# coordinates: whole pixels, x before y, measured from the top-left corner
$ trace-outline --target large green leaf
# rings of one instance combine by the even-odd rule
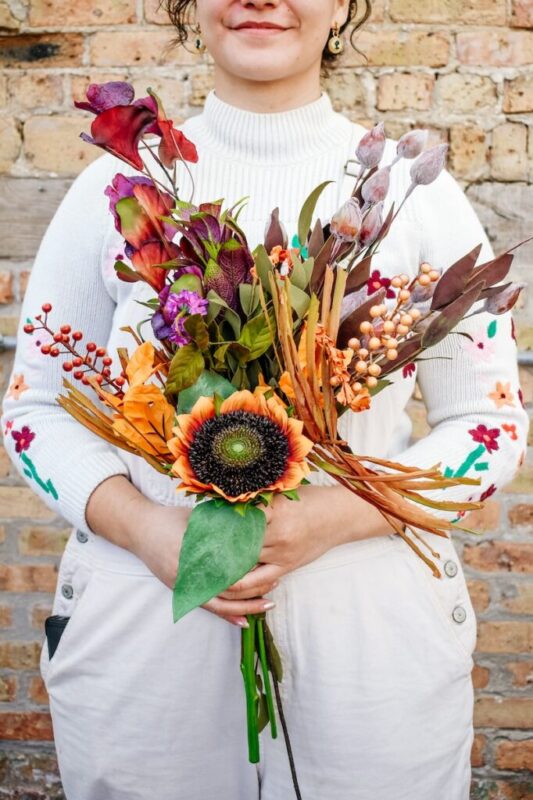
[[[262,546],[266,527],[266,516],[260,508],[250,505],[236,505],[220,500],[209,500],[195,507],[189,517],[180,552],[178,573],[173,592],[173,617],[175,623],[190,611],[207,602],[241,578],[257,564]]]
[[[318,185],[309,195],[305,201],[300,212],[298,223],[298,236],[300,243],[304,246],[307,240],[308,234],[311,224],[311,222],[319,196],[327,185],[333,181],[329,180]]]
[[[208,312],[206,317],[206,321],[208,325],[212,322],[221,310],[224,309],[224,317],[231,327],[236,338],[240,335],[241,321],[237,313],[213,290],[209,290],[207,294],[207,299],[209,303]]]
[[[170,365],[165,390],[166,395],[176,394],[193,385],[200,375],[204,368],[204,359],[202,355],[195,344],[191,343],[179,348],[173,357]]]
[[[310,296],[306,292],[291,283],[290,288],[290,297],[292,306],[298,316],[301,320],[305,316],[311,300]]]
[[[191,338],[196,344],[200,350],[206,350],[209,345],[209,333],[203,317],[201,314],[194,314],[187,318],[184,324],[185,329]]]
[[[260,301],[258,288],[253,286],[252,284],[239,284],[239,298],[241,306],[246,316],[251,316],[258,306]]]
[[[189,413],[198,399],[203,396],[210,397],[216,393],[224,399],[228,397],[235,391],[235,387],[223,376],[211,371],[204,370],[193,385],[179,393],[177,408],[178,413]]]
[[[309,283],[313,268],[314,258],[310,258],[302,262],[300,261],[294,261],[293,269],[290,276],[291,284],[298,287],[300,289],[305,290]]]
[[[272,343],[271,329],[272,321],[268,322],[267,318],[262,313],[247,322],[243,327],[239,338],[238,343],[249,349],[249,355],[246,360],[252,360],[258,358],[266,352]]]
[[[270,293],[269,273],[273,271],[273,265],[268,256],[268,253],[263,245],[260,244],[254,249],[253,254],[255,262],[255,267],[263,288]]]

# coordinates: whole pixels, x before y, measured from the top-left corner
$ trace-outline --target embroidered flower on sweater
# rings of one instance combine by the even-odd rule
[[[390,278],[382,277],[379,270],[375,270],[371,273],[367,283],[368,294],[370,295],[382,288],[386,288],[386,298],[395,298],[395,294],[392,288],[390,288],[391,280]]]
[[[35,437],[35,433],[30,430],[29,426],[23,426],[20,431],[12,430],[11,434],[16,443],[15,448],[16,452],[20,453],[24,450],[28,450],[32,441]]]
[[[6,422],[6,435],[9,429],[12,437],[15,442],[15,449],[24,465],[23,472],[29,478],[34,480],[46,493],[51,495],[56,501],[58,498],[58,494],[51,480],[49,479],[45,481],[41,479],[33,462],[27,453],[36,435],[27,425],[22,427],[20,431],[13,430],[13,421]]]
[[[21,372],[21,374],[14,374],[12,382],[9,387],[6,397],[11,397],[17,400],[19,399],[21,394],[30,387],[24,382],[24,376]]]
[[[402,374],[404,378],[411,377],[411,375],[413,375],[416,370],[416,365],[414,362],[412,362],[406,363],[402,369]]]
[[[481,494],[478,501],[482,502],[492,495],[497,491],[497,488],[495,484],[491,483]]]
[[[477,427],[468,431],[476,442],[483,444],[489,454],[490,453],[500,448],[496,440],[500,434],[500,430],[497,428],[488,429],[484,424],[479,424]]]
[[[515,407],[513,392],[510,391],[510,382],[504,383],[497,381],[495,390],[488,395],[494,402],[498,408],[507,405]]]
[[[516,429],[516,425],[514,424],[503,423],[501,427],[505,432],[509,434],[510,438],[515,441],[519,438],[518,437]]]
[[[465,351],[478,360],[485,361],[489,361],[495,353],[495,344],[492,340],[497,329],[493,326],[493,321],[488,325],[486,330],[483,328],[478,328],[472,335],[472,339],[465,337],[461,337],[461,345]]]

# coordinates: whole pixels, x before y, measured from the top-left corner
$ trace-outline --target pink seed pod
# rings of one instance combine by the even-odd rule
[[[361,139],[356,149],[356,156],[362,166],[368,168],[372,168],[378,165],[382,157],[384,151],[386,140],[384,129],[384,123],[380,122],[364,135]]]
[[[364,202],[370,205],[383,201],[387,194],[389,189],[390,177],[390,165],[378,170],[362,185],[361,192]]]
[[[436,145],[422,153],[411,166],[410,170],[410,174],[413,184],[418,185],[426,185],[432,183],[437,177],[445,165],[447,151],[449,146],[445,143]]]
[[[362,248],[368,246],[374,242],[383,224],[383,218],[382,214],[383,210],[383,202],[378,202],[368,211],[363,220],[359,237],[359,242]]]
[[[415,129],[402,135],[398,141],[396,150],[399,157],[410,159],[415,158],[422,153],[426,145],[428,137],[428,131],[423,129]]]
[[[351,196],[332,217],[330,221],[330,230],[338,239],[348,242],[353,242],[356,240],[362,225],[362,216],[358,201]]]

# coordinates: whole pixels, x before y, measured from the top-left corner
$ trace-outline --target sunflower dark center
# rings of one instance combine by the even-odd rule
[[[279,426],[268,417],[244,411],[233,411],[210,419],[203,423],[195,435],[189,450],[189,460],[197,479],[205,483],[214,483],[227,495],[232,497],[266,488],[280,478],[285,472],[290,453],[288,439]]]

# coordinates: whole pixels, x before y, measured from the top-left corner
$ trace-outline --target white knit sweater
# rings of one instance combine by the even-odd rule
[[[24,299],[10,386],[3,400],[2,426],[7,452],[23,478],[45,502],[78,529],[89,531],[84,512],[95,486],[113,474],[126,474],[141,491],[158,503],[188,503],[171,480],[151,469],[144,460],[112,447],[81,426],[55,402],[62,391],[62,357],[51,359],[38,351],[42,336],[24,334],[21,327],[38,313],[44,301],[52,302],[51,325],[56,329],[65,322],[84,331],[85,338],[107,347],[117,367],[116,347],[134,348],[133,338],[119,329],[144,319],[146,308],[134,301],[154,296],[147,284],[119,282],[113,271],[114,258],[123,248],[103,192],[116,172],[136,174],[133,169],[106,153],[83,170],[65,196],[41,242]],[[514,475],[526,445],[527,416],[521,404],[511,314],[495,317],[481,313],[460,326],[471,332],[474,342],[453,333],[418,362],[415,374],[395,374],[394,383],[375,397],[370,411],[344,414],[339,429],[357,454],[379,455],[422,467],[440,463],[443,471],[483,478],[480,486],[461,486],[445,491],[449,499],[479,498],[507,483]],[[327,92],[317,100],[286,112],[255,113],[227,104],[211,90],[201,113],[186,120],[181,129],[198,146],[199,163],[189,165],[195,180],[194,203],[224,198],[226,207],[245,196],[250,197],[239,218],[252,249],[263,239],[265,224],[275,205],[291,239],[297,228],[298,211],[309,192],[323,180],[332,180],[318,201],[316,213],[324,225],[351,190],[354,178],[342,177],[345,161],[355,156],[355,146],[366,130],[333,110]],[[401,272],[413,275],[422,259],[443,269],[482,241],[479,264],[494,256],[486,235],[463,190],[447,170],[431,185],[418,187],[405,205],[372,263],[384,277]],[[410,445],[411,423],[404,409],[418,379],[432,433]],[[409,161],[400,161],[391,171],[391,186],[384,210],[401,200],[409,183]],[[191,184],[187,171],[179,164],[180,196],[190,200]],[[381,166],[394,158],[396,141],[388,139]],[[330,482],[329,475],[313,474],[314,482]],[[144,338],[153,338],[150,324],[142,328]]]

